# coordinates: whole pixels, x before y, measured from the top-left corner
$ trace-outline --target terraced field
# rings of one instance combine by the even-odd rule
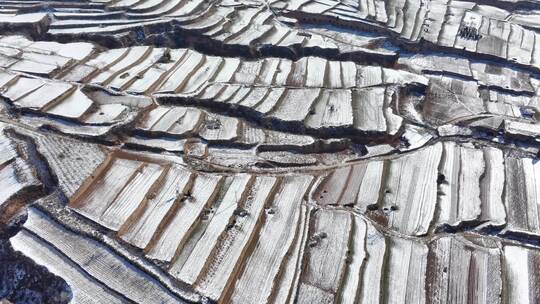
[[[0,0],[0,302],[17,303],[495,303],[540,303],[540,264],[540,43],[540,2],[535,0],[457,1],[429,0],[248,0],[142,0],[32,1]]]

